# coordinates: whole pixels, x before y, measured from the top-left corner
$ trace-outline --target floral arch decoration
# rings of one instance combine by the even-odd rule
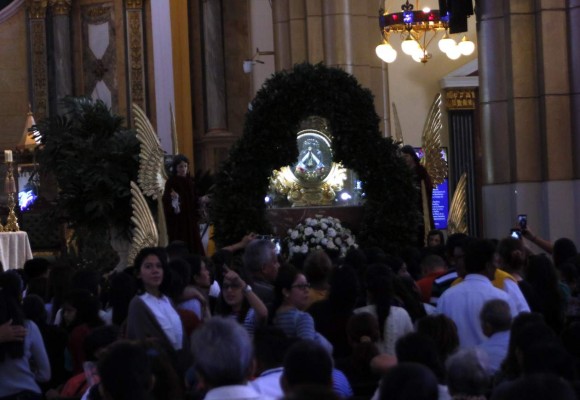
[[[217,175],[213,194],[211,216],[215,228],[213,237],[219,247],[234,243],[249,231],[265,234],[272,232],[265,213],[265,200],[272,171],[293,163],[298,157],[296,135],[300,122],[309,116],[316,115],[327,119],[331,128],[333,160],[356,172],[361,181],[365,199],[363,217],[356,241],[364,247],[377,246],[392,253],[413,243],[419,218],[416,193],[410,170],[398,155],[398,145],[390,138],[383,138],[379,130],[379,118],[375,111],[372,93],[361,86],[353,76],[338,68],[303,63],[295,66],[292,70],[279,72],[266,81],[253,100],[247,113],[242,137],[232,147],[229,155]]]

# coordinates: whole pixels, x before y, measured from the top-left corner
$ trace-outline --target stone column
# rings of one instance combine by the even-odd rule
[[[50,6],[52,10],[53,51],[54,73],[54,92],[52,95],[51,103],[55,106],[58,114],[64,113],[65,111],[61,103],[61,99],[68,95],[72,95],[72,66],[71,49],[70,22],[69,18],[72,0],[50,0]]]
[[[215,131],[227,131],[226,96],[225,81],[223,35],[222,34],[222,9],[220,0],[206,0],[203,4],[204,26],[204,53],[205,66],[204,70],[206,90],[206,129],[208,132]]]
[[[46,23],[47,0],[28,0],[26,4],[29,18],[28,24],[30,40],[30,55],[31,77],[32,101],[32,107],[38,120],[41,120],[49,115],[48,104],[48,91],[47,52]]]
[[[498,0],[485,0],[480,2],[479,41],[479,68],[481,80],[481,121],[484,168],[483,174],[484,234],[489,237],[504,237],[515,222],[516,215],[520,213],[528,214],[528,221],[537,234],[550,239],[566,236],[577,239],[580,232],[574,222],[579,209],[573,192],[580,193],[574,172],[573,160],[578,152],[573,148],[574,138],[580,133],[572,131],[571,96],[574,92],[569,79],[578,73],[570,59],[569,49],[573,49],[570,33],[578,30],[568,13],[572,8],[559,0],[522,0],[506,2]]]

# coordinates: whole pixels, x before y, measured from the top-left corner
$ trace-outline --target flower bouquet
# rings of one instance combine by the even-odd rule
[[[290,257],[296,254],[306,254],[311,250],[319,249],[339,252],[340,256],[344,256],[351,246],[358,247],[355,240],[355,237],[350,230],[342,226],[339,219],[328,216],[317,215],[313,218],[306,218],[303,222],[298,224],[295,228],[287,230],[288,235],[284,240],[287,245]]]

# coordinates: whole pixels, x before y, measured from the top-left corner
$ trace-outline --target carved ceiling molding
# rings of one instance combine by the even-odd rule
[[[29,14],[29,19],[46,19],[47,6],[48,0],[26,0],[26,4]]]
[[[9,19],[19,11],[25,0],[15,0],[0,11],[0,24],[1,24]]]
[[[67,16],[71,13],[70,12],[72,5],[72,0],[50,0],[50,6],[52,9],[54,15],[63,15]]]

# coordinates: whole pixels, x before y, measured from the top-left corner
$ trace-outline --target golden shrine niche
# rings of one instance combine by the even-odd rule
[[[279,170],[275,170],[270,180],[270,190],[286,197],[293,207],[299,207],[321,205],[331,205],[336,197],[336,193],[343,189],[346,178],[346,169],[339,163],[333,162],[333,157],[330,132],[328,126],[328,121],[318,116],[311,116],[300,123],[300,127],[297,133],[297,145],[299,153],[298,158],[293,165],[283,167]]]

